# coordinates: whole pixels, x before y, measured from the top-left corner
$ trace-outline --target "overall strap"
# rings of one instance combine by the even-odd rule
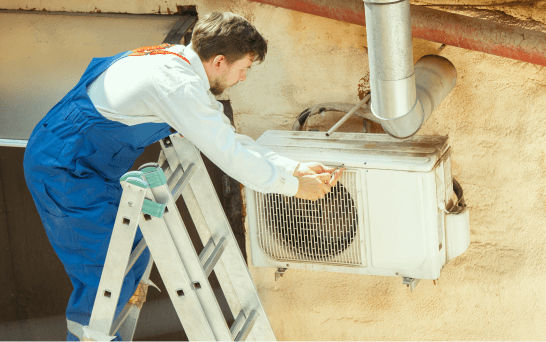
[[[132,50],[132,53],[128,55],[131,56],[154,55],[162,54],[164,55],[169,54],[177,56],[186,62],[191,65],[191,64],[188,59],[181,55],[177,53],[164,50],[172,46],[173,45],[165,43],[157,46],[148,46],[139,48]]]

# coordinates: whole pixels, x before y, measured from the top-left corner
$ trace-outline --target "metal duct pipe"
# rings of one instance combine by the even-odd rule
[[[388,133],[396,137],[405,138],[412,135],[420,126],[423,120],[422,107],[417,104],[413,63],[413,52],[409,4],[409,0],[398,1],[394,0],[364,0],[367,26],[367,32],[370,78],[370,87],[372,96],[371,103],[371,111],[380,120],[383,127]],[[401,127],[400,121],[404,121]]]
[[[414,71],[409,0],[364,0],[367,29],[368,48],[370,75],[370,85],[372,97],[370,107],[373,114],[379,119],[384,130],[393,137],[402,139],[410,137],[418,131],[430,114],[453,87],[456,80],[456,72],[452,64],[444,58],[437,59],[432,56],[421,60],[417,65],[420,71],[421,79],[418,83],[419,92],[416,88],[416,76]],[[446,84],[440,89],[435,89],[435,84]],[[440,72],[436,76],[433,72]]]
[[[423,122],[426,122],[432,113],[455,86],[457,78],[457,74],[455,66],[447,59],[441,56],[435,55],[429,55],[423,57],[416,63],[414,68],[415,72],[417,96],[423,106],[424,116]]]
[[[443,57],[435,55],[423,56],[414,66],[415,74],[416,96],[416,105],[413,110],[409,113],[396,119],[388,120],[382,120],[381,124],[384,130],[393,137],[403,139],[411,136],[417,132],[443,100],[456,85],[457,74],[454,65],[447,59]]]

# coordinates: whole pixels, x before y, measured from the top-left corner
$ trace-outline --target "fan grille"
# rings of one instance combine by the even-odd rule
[[[360,232],[358,228],[356,171],[345,170],[338,183],[324,199],[316,201],[308,201],[276,194],[266,194],[256,193],[256,199],[258,215],[258,238],[260,246],[266,255],[276,260],[321,263],[329,264],[362,265],[362,260],[360,242]]]

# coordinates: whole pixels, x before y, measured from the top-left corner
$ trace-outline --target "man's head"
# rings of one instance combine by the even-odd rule
[[[255,61],[262,62],[267,52],[267,43],[254,26],[241,16],[228,12],[220,13],[214,12],[200,19],[194,27],[192,39],[192,46],[203,62],[213,94],[218,95],[231,86],[246,79],[246,72]]]

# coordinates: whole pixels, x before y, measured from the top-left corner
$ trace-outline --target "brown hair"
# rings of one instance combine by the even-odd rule
[[[265,58],[267,51],[267,42],[251,23],[241,16],[230,12],[215,12],[207,15],[199,20],[193,29],[192,46],[202,60],[207,61],[217,55],[224,55],[228,63],[232,63],[242,58],[248,54],[254,57],[254,61],[262,62]]]

